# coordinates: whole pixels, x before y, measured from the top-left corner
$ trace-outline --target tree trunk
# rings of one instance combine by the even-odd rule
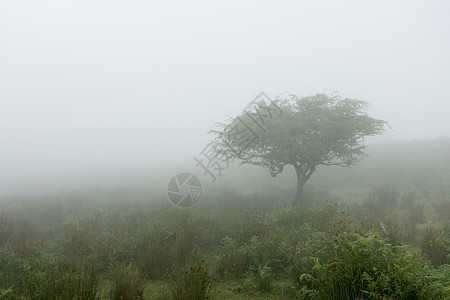
[[[305,182],[305,181],[302,177],[300,172],[297,172],[297,190],[293,204],[296,205],[300,204],[302,202],[303,196],[303,189]]]
[[[297,190],[295,198],[293,202],[294,205],[298,205],[304,201],[303,193],[303,189],[304,185],[308,180],[310,177],[314,172],[316,168],[316,165],[312,165],[312,163],[309,167],[307,164],[305,168],[303,165],[294,164],[294,167],[296,171],[297,179]]]

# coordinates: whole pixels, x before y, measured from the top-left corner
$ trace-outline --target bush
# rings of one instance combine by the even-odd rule
[[[210,287],[211,279],[209,275],[204,266],[204,260],[195,266],[192,266],[185,270],[180,280],[174,283],[173,296],[174,300],[186,300],[184,299],[197,300],[210,299],[211,295]]]
[[[7,299],[9,299],[12,293],[13,289],[13,287],[11,287],[7,289],[0,289],[0,300]]]
[[[222,276],[226,278],[230,275],[234,277],[242,276],[245,272],[247,268],[250,264],[250,258],[248,248],[239,245],[238,241],[227,236],[222,239],[220,248],[221,254],[220,259],[218,263],[217,272]]]
[[[246,273],[245,284],[247,290],[251,290],[253,292],[264,292],[268,293],[272,291],[273,286],[272,285],[274,275],[271,267],[264,265],[266,266],[250,267]]]
[[[70,261],[65,257],[53,255],[46,255],[39,258],[33,259],[24,265],[23,276],[24,285],[21,292],[25,295],[33,295],[37,299],[96,299],[99,287],[99,275],[97,263],[87,260],[77,265]]]
[[[287,259],[289,265],[286,269],[286,271],[297,287],[301,287],[299,279],[301,274],[310,272],[314,266],[313,260],[311,261],[310,257],[315,256],[321,261],[326,263],[331,261],[336,255],[336,251],[334,241],[332,237],[322,232],[310,232],[304,239],[304,241],[297,244],[290,249]]]
[[[23,271],[22,261],[18,258],[16,254],[6,247],[0,247],[0,290],[4,289],[8,290],[12,284],[14,285],[14,289],[21,288],[22,284],[22,280],[21,275]]]
[[[302,275],[300,279],[311,298],[322,299],[357,299],[361,298],[370,299],[428,299],[429,294],[440,292],[433,289],[430,278],[422,260],[417,253],[411,252],[404,246],[393,246],[375,234],[365,236],[343,233],[336,238],[338,254],[334,261],[328,264],[322,265],[317,258],[313,258],[314,267],[311,273]]]
[[[432,227],[425,227],[420,242],[421,249],[430,258],[433,265],[438,266],[450,262],[446,259],[450,254],[450,237],[446,237],[444,233]]]

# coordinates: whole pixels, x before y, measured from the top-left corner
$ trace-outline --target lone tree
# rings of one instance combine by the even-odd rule
[[[286,165],[291,165],[295,169],[297,177],[297,189],[294,204],[301,203],[304,185],[320,165],[327,166],[339,166],[348,167],[354,164],[365,154],[363,140],[365,136],[371,136],[383,133],[386,122],[370,117],[365,111],[370,107],[367,102],[354,99],[344,99],[337,95],[318,94],[313,96],[299,97],[292,95],[287,99],[277,99],[270,105],[263,102],[256,103],[254,108],[245,111],[236,118],[230,118],[227,123],[218,123],[219,130],[210,131],[215,135],[214,145],[215,153],[225,159],[238,159],[243,164],[250,164],[266,167],[273,177],[282,172]]]

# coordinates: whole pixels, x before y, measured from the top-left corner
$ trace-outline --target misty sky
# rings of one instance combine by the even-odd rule
[[[450,1],[297,1],[0,1],[0,188],[6,188],[13,180],[67,171],[136,166],[147,168],[180,162],[189,162],[211,139],[207,132],[228,115],[235,116],[262,90],[272,97],[287,91],[302,96],[339,91],[342,96],[366,100],[372,105],[371,115],[389,121],[392,129],[382,139],[411,139],[450,136]]]

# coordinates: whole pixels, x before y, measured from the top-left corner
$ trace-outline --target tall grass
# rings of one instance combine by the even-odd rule
[[[113,281],[112,286],[110,292],[110,299],[114,300],[135,299],[143,299],[144,283],[143,279],[139,272],[130,265],[125,267],[121,266],[116,267],[113,276]]]
[[[344,202],[332,201],[333,197],[325,191],[310,192],[310,201],[293,209],[283,204],[288,201],[267,195],[240,195],[235,193],[225,194],[210,201],[207,197],[196,207],[187,211],[175,209],[165,202],[155,203],[135,198],[132,194],[75,203],[74,195],[60,201],[56,197],[45,200],[2,203],[0,215],[0,294],[9,299],[94,299],[100,297],[97,288],[105,282],[112,282],[110,298],[137,299],[144,297],[144,281],[177,279],[172,295],[180,300],[184,297],[210,297],[216,282],[238,286],[240,292],[249,295],[264,293],[276,295],[282,290],[293,289],[305,297],[321,295],[321,291],[336,292],[346,295],[369,298],[373,295],[400,297],[414,295],[410,286],[426,291],[434,290],[437,295],[448,286],[444,277],[435,275],[437,271],[426,264],[430,264],[443,270],[448,262],[449,237],[442,214],[430,208],[439,207],[444,196],[416,194],[409,200],[392,186],[381,186],[365,201],[354,205]],[[406,244],[419,248],[430,260],[422,262],[419,254],[402,246]],[[432,276],[425,276],[421,269],[416,268],[419,260]],[[205,263],[191,264],[202,259],[208,260],[208,272]],[[410,280],[410,274],[415,274],[423,279]],[[365,235],[369,232],[379,232],[377,236]],[[279,282],[289,283],[281,290]],[[289,296],[294,298],[296,293],[291,291]],[[417,208],[418,213],[413,217],[413,211]],[[344,282],[352,282],[351,288]]]
[[[203,261],[195,265],[189,267],[184,270],[182,276],[174,283],[173,294],[173,300],[184,300],[188,299],[197,300],[211,299],[211,277],[207,271]]]

